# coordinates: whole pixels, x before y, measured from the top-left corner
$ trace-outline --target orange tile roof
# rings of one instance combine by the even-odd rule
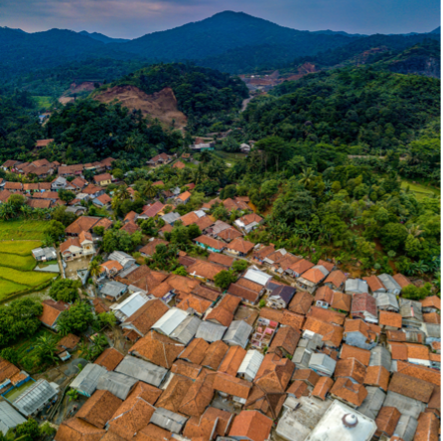
[[[112,347],[104,350],[100,356],[96,359],[94,363],[106,368],[109,371],[113,371],[123,359],[125,357],[119,351]]]
[[[257,385],[264,391],[268,393],[284,393],[292,377],[295,367],[294,363],[287,358],[282,358],[277,354],[267,353],[264,358],[264,359],[257,372],[254,382]]]
[[[98,428],[81,419],[75,417],[64,421],[61,423],[57,432],[54,439],[57,441],[75,441],[79,440],[98,441],[106,434],[106,431]]]
[[[124,325],[131,325],[137,329],[135,330],[143,336],[147,334],[151,328],[170,308],[160,299],[155,299],[147,302],[142,306],[133,314],[124,321]]]
[[[276,352],[282,350],[287,353],[291,355],[295,352],[301,335],[299,331],[290,326],[284,326],[286,327],[279,328],[275,334],[273,339],[269,348],[269,352]]]
[[[208,349],[210,345],[204,339],[200,338],[194,338],[179,356],[179,359],[187,360],[188,362],[193,363],[200,365],[205,356],[205,354]]]
[[[375,292],[381,289],[385,290],[386,288],[378,277],[374,275],[372,275],[368,277],[363,277],[363,281],[364,279],[367,283],[372,292]]]
[[[377,386],[386,391],[388,386],[390,375],[389,371],[383,366],[369,366],[367,368],[365,377],[363,383],[370,386]]]
[[[394,280],[400,285],[402,289],[405,287],[410,285],[411,283],[409,279],[402,274],[398,273],[397,274],[393,276]]]
[[[218,253],[210,253],[208,259],[209,262],[211,262],[223,265],[230,268],[234,260],[234,258]]]
[[[310,311],[307,315],[307,317],[311,317],[331,324],[340,325],[341,327],[345,321],[346,316],[342,313],[336,311],[325,309],[320,307],[312,306]]]
[[[308,261],[304,259],[301,259],[295,263],[290,266],[289,269],[290,269],[296,273],[301,275],[313,267],[314,265],[313,263]]]
[[[323,341],[330,345],[337,347],[341,344],[343,333],[343,328],[339,326],[335,326],[312,317],[307,317],[306,321],[303,327],[303,330],[307,330],[320,335],[323,336]]]
[[[294,373],[292,380],[297,380],[302,381],[311,386],[314,387],[320,378],[320,377],[316,372],[311,369],[297,369]]]
[[[388,436],[392,436],[399,420],[401,415],[397,408],[384,406],[380,410],[375,421],[377,425],[377,436],[382,436],[380,435],[385,434]]]
[[[377,336],[380,332],[379,327],[375,328],[371,326],[367,323],[360,319],[346,319],[344,329],[345,334],[352,332],[360,332],[364,336],[365,336],[367,340],[372,342],[376,340]]]
[[[323,402],[326,398],[327,393],[328,393],[332,386],[334,382],[333,381],[330,377],[322,376],[321,376],[315,386],[312,392],[312,396],[314,396],[323,400]]]
[[[280,318],[280,324],[290,326],[298,330],[298,329],[302,329],[303,324],[305,320],[304,316],[300,315],[288,310],[283,310],[283,312]],[[261,315],[261,310],[260,313]]]
[[[252,383],[242,379],[227,374],[221,373],[216,373],[214,380],[214,389],[223,393],[233,396],[241,398],[247,399],[252,388]]]
[[[393,312],[386,311],[380,310],[379,313],[379,324],[382,326],[387,326],[396,328],[400,329],[402,326],[402,318],[401,314]]]
[[[195,241],[213,249],[219,250],[223,250],[226,246],[226,244],[225,243],[221,241],[205,235],[202,235],[193,240],[195,240]]]
[[[440,428],[440,424],[439,420],[435,414],[431,412],[424,412],[419,415],[417,429],[414,437],[414,441],[438,441],[440,437],[439,438]]]
[[[388,346],[391,352],[391,356],[393,360],[407,360],[408,358],[408,351],[406,346],[405,343],[395,342],[389,342],[389,346]]]
[[[212,401],[214,394],[213,382],[215,374],[213,373],[208,374],[202,373],[192,385],[188,388],[187,392],[180,405],[179,412],[188,416],[200,417]]]
[[[329,286],[323,285],[316,290],[315,297],[314,296],[315,301],[323,301],[329,304],[331,304],[333,292],[331,288]],[[325,284],[327,281],[326,279]]]
[[[220,265],[205,261],[201,260],[196,260],[196,262],[191,265],[186,269],[188,274],[202,277],[209,280],[214,281],[216,275],[222,271],[226,270],[226,268]]]
[[[191,193],[189,191],[185,191],[185,192],[179,195],[176,199],[178,199],[182,201],[184,201],[191,197]]]
[[[304,382],[299,380],[295,380],[289,387],[286,392],[288,395],[292,395],[297,398],[301,398],[303,396],[309,396],[309,392],[307,384]]]
[[[166,281],[174,290],[179,292],[188,294],[192,292],[196,287],[200,285],[200,282],[180,275],[170,274]]]
[[[226,354],[219,367],[218,372],[227,374],[235,377],[240,366],[247,352],[245,349],[240,346],[231,346]]]
[[[206,315],[205,320],[217,323],[224,326],[229,327],[229,326],[233,320],[233,313],[222,307],[218,306],[217,306],[208,314]]]
[[[107,422],[117,410],[123,401],[106,390],[97,390],[86,402],[77,413],[76,417],[82,419],[100,429],[104,428]]]
[[[99,266],[103,268],[103,270],[107,269],[109,271],[118,272],[122,270],[123,268],[123,267],[118,261],[113,260],[109,261],[106,261]]]
[[[227,243],[227,248],[231,250],[239,252],[246,255],[247,254],[254,248],[255,244],[251,242],[243,240],[242,238],[238,237],[228,244]]]
[[[209,440],[214,436],[222,436],[226,435],[230,423],[233,416],[234,415],[229,412],[212,407],[208,407],[200,418],[196,417],[191,417],[186,424],[183,433],[185,437],[196,441],[200,439],[205,440]]]
[[[178,308],[186,311],[190,308],[199,314],[203,314],[209,309],[212,304],[212,302],[191,294],[186,294],[183,298],[176,306]]]
[[[14,376],[20,373],[20,369],[15,366],[15,365],[4,359],[0,357],[0,383],[2,383],[6,380],[9,379],[9,380]]]
[[[427,346],[419,344],[405,343],[404,344],[407,348],[408,358],[411,359],[429,360],[429,350]]]
[[[69,309],[71,307],[68,303],[60,301],[55,301],[51,299],[47,299],[42,302],[43,310],[42,314],[39,318],[40,321],[50,327],[54,326],[57,319],[62,312]]]
[[[137,434],[134,440],[141,441],[167,441],[172,440],[172,433],[165,429],[159,427],[151,423],[149,423],[146,427],[142,428]]]
[[[174,375],[164,391],[156,403],[156,407],[163,408],[175,413],[179,412],[180,406],[189,389],[193,384],[192,379],[179,375]]]
[[[439,310],[441,309],[441,299],[437,296],[433,295],[425,298],[426,299],[420,300],[421,303],[423,308],[435,308]]]
[[[430,312],[432,313],[424,313],[423,316],[424,322],[427,323],[440,324],[441,322],[441,316],[439,313],[435,312]]]
[[[182,359],[178,359],[174,363],[171,368],[171,373],[178,374],[190,378],[194,380],[199,376],[202,371],[202,366],[196,364],[190,363]]]
[[[308,312],[314,299],[312,295],[305,291],[300,291],[295,295],[289,304],[288,309],[293,312],[303,315],[306,315]]]
[[[253,441],[264,441],[269,437],[273,423],[271,419],[256,411],[248,411],[242,410],[234,419],[233,423],[229,432],[229,436],[234,437],[237,439],[249,439]]]
[[[334,373],[334,378],[348,378],[353,380],[358,383],[362,384],[366,374],[366,366],[359,361],[355,358],[348,358],[344,359],[338,359]]]
[[[434,385],[425,381],[403,374],[404,373],[395,372],[392,377],[388,387],[388,391],[394,392],[409,398],[412,398],[425,403],[428,403],[432,395],[434,389]]]
[[[433,384],[436,386],[441,386],[441,380],[440,373],[433,369],[422,366],[417,365],[398,360],[397,363],[397,371],[401,373]]]
[[[336,270],[331,272],[325,280],[324,283],[329,283],[333,285],[337,288],[339,288],[347,279],[346,275],[341,271],[340,270]]]
[[[335,309],[341,310],[349,312],[351,308],[351,306],[352,296],[347,294],[336,291],[334,291],[333,296],[331,307]]]
[[[354,383],[347,378],[338,378],[333,385],[330,391],[330,393],[340,399],[357,407],[359,407],[362,403],[368,394],[366,388],[361,384]]]
[[[344,359],[349,358],[355,358],[359,361],[365,366],[369,366],[370,358],[370,351],[365,349],[360,348],[348,345],[349,344],[343,344],[341,350],[340,354],[340,358]]]
[[[229,346],[221,340],[211,343],[209,347],[204,355],[204,358],[201,363],[202,367],[203,366],[217,371],[222,361],[229,349]]]
[[[302,274],[302,278],[315,284],[319,284],[324,278],[325,280],[325,275],[319,268],[313,267]]]

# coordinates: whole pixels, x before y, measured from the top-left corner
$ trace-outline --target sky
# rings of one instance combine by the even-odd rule
[[[53,28],[70,29],[76,31],[100,32],[112,37],[127,38],[135,38],[151,32],[169,29],[194,21],[198,21],[225,10],[241,11],[294,29],[315,31],[328,29],[363,34],[386,33],[429,32],[440,25],[440,0],[0,0],[0,26],[19,28],[29,32],[41,31]]]

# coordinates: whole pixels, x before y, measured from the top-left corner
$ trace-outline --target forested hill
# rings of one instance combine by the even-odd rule
[[[404,145],[414,139],[418,131],[434,118],[438,118],[440,114],[440,80],[412,75],[403,75],[366,68],[348,68],[326,71],[308,75],[297,81],[288,81],[276,87],[272,92],[274,96],[260,97],[251,102],[243,115],[247,132],[252,139],[259,139],[268,135],[278,135],[288,141],[294,139],[303,141],[332,143],[336,145],[360,145],[367,151],[374,149],[389,150]]]

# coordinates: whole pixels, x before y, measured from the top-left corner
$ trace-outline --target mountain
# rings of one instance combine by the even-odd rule
[[[433,34],[440,34],[441,32],[441,28],[440,26],[438,27],[432,31],[430,32]]]
[[[101,33],[96,32],[90,33],[84,30],[80,32],[79,33],[79,34],[87,36],[98,41],[100,41],[106,44],[111,43],[122,43],[130,41],[129,39],[117,38],[115,38],[109,37]]]

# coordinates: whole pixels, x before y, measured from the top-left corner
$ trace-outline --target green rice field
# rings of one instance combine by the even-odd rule
[[[0,241],[0,253],[5,254],[12,254],[22,256],[30,256],[32,250],[41,246],[42,246],[42,242],[38,241],[16,241],[11,240],[9,241]]]
[[[401,184],[401,188],[405,189],[409,186],[410,191],[414,193],[415,194],[417,199],[420,200],[424,199],[424,198],[433,196],[434,194],[438,196],[440,195],[440,191],[438,189],[428,186],[416,183],[413,183],[409,181],[403,180]]]
[[[28,271],[32,271],[36,265],[36,261],[32,255],[24,256],[15,254],[3,253],[0,252],[0,265],[6,267],[13,268],[19,270]]]
[[[40,241],[44,239],[44,231],[47,225],[47,222],[40,220],[26,220],[18,219],[20,220],[2,221],[0,223],[0,240],[38,240]]]
[[[11,281],[15,283],[18,282],[29,287],[38,286],[52,279],[56,274],[52,273],[48,273],[32,271],[22,271],[10,268],[4,266],[0,266],[0,278],[2,279]]]
[[[9,295],[28,289],[28,287],[11,281],[7,280],[0,279],[0,301],[6,299]]]

